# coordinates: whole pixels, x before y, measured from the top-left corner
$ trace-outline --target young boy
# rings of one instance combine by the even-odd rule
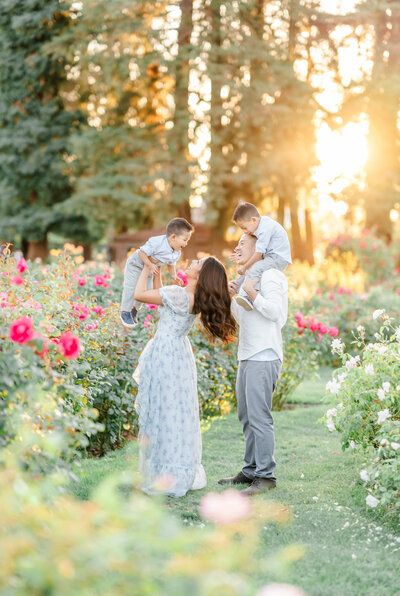
[[[236,208],[233,215],[233,221],[237,225],[246,233],[254,236],[257,238],[255,254],[242,266],[238,269],[238,273],[242,276],[234,282],[237,287],[241,286],[246,278],[255,279],[259,280],[263,272],[269,269],[275,268],[282,271],[292,262],[290,246],[288,236],[284,228],[277,222],[267,216],[261,216],[257,208],[252,203],[241,203]],[[247,310],[252,310],[253,306],[252,301],[242,289],[235,299],[238,304]]]
[[[138,279],[145,264],[149,266],[152,275],[156,273],[161,265],[166,264],[169,272],[176,282],[181,283],[176,274],[176,262],[181,258],[181,251],[188,243],[194,230],[193,226],[189,222],[182,218],[174,218],[167,225],[165,235],[155,236],[148,239],[146,243],[130,256],[127,260],[124,272],[123,292],[122,294],[120,318],[123,325],[128,328],[133,328],[137,323],[137,311],[140,303],[136,303],[133,297]]]

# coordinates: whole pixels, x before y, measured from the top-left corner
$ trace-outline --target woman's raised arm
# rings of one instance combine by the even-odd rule
[[[145,303],[150,303],[158,305],[162,305],[163,304],[159,289],[161,286],[161,278],[159,274],[156,275],[155,284],[155,288],[151,290],[147,290],[147,279],[151,274],[150,269],[144,266],[137,283],[134,295],[135,300]]]

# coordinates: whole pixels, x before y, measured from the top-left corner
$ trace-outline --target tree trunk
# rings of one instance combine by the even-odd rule
[[[305,243],[305,253],[304,255],[306,260],[310,265],[314,265],[315,262],[314,257],[314,248],[313,227],[310,209],[305,209],[305,236],[306,234]]]
[[[83,256],[85,261],[92,260],[92,248],[93,248],[91,244],[84,244],[83,247]]]
[[[277,218],[278,222],[283,226],[284,225],[285,207],[285,200],[283,197],[279,197],[278,201],[278,205]]]
[[[399,108],[398,85],[396,78],[400,68],[400,62],[398,44],[398,37],[400,33],[399,16],[399,9],[393,6],[391,18],[382,9],[381,14],[376,17],[375,28],[374,64],[368,93],[369,139],[369,156],[367,164],[367,181],[365,197],[366,221],[367,228],[375,228],[378,234],[390,242],[392,235],[392,223],[390,219],[390,211],[399,199],[399,193],[396,188],[400,181],[399,174],[399,151],[398,114]],[[388,29],[389,21],[393,27]],[[390,55],[387,60],[386,51]]]
[[[190,117],[188,104],[190,63],[189,62],[191,36],[193,27],[193,0],[181,0],[180,4],[181,14],[181,19],[178,34],[178,53],[175,63],[175,102],[174,125],[171,131],[171,153],[173,157],[172,170],[172,199],[174,204],[178,206],[179,216],[191,220],[190,196],[191,192],[191,178],[189,168],[189,150],[188,145],[189,141],[188,132]]]
[[[40,241],[28,241],[27,258],[33,261],[34,259],[39,258],[43,261],[47,260],[48,254],[48,245],[47,236]]]
[[[300,227],[298,215],[298,203],[296,199],[292,199],[290,202],[291,233],[292,245],[292,253],[293,259],[304,260],[304,246],[303,241],[301,235]]]

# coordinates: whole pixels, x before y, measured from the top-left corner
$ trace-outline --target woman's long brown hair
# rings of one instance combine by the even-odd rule
[[[236,323],[231,313],[231,299],[229,294],[226,270],[220,261],[214,257],[208,257],[204,262],[200,272],[195,291],[193,311],[194,314],[200,314],[201,321],[205,329],[212,339],[220,338],[225,343],[234,340],[236,329]]]

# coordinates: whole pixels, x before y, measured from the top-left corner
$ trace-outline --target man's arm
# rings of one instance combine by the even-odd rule
[[[263,275],[261,281],[261,291],[257,292],[254,288],[255,280],[248,280],[248,282],[243,285],[243,288],[252,300],[255,308],[266,318],[275,322],[276,322],[284,318],[284,313],[282,308],[283,298],[283,289],[280,282],[268,276]]]

